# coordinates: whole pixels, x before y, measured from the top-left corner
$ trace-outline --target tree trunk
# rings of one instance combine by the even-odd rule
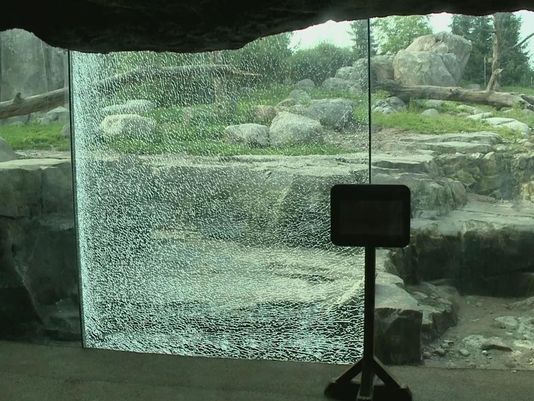
[[[529,96],[518,94],[503,92],[498,92],[481,90],[477,91],[456,87],[445,87],[425,85],[417,86],[403,86],[393,81],[387,81],[378,85],[377,89],[383,89],[404,100],[409,100],[413,98],[435,99],[442,100],[458,101],[467,103],[482,104],[490,105],[498,108],[507,107],[517,107],[525,109],[534,110],[534,99]]]
[[[501,64],[502,44],[502,40],[503,22],[498,12],[493,17],[494,22],[494,26],[492,50],[492,73],[485,91],[493,91],[497,87],[499,87],[498,82],[499,76],[503,70],[500,66]]]
[[[64,105],[66,102],[68,93],[67,88],[62,88],[42,94],[23,98],[18,93],[13,100],[0,102],[0,119],[2,119],[14,116],[25,115],[39,111],[46,111],[56,107]]]

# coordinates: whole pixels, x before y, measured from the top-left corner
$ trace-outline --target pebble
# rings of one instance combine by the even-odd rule
[[[486,356],[489,354],[487,350],[482,350],[482,354]]]
[[[470,352],[466,349],[460,349],[459,351],[460,355],[465,356],[463,357],[468,357],[470,354]]]
[[[436,348],[434,351],[435,354],[442,357],[446,355],[446,350],[440,347],[441,348]]]
[[[426,351],[422,353],[422,355],[424,359],[430,359],[431,357],[431,356],[430,352]]]

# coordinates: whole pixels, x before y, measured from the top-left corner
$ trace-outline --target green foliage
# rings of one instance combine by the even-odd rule
[[[241,70],[253,73],[259,74],[258,82],[272,84],[277,82],[280,83],[287,77],[288,67],[288,61],[292,53],[289,47],[291,33],[283,33],[281,34],[264,37],[256,40],[237,50],[226,51],[222,52],[222,61],[232,65]]]
[[[69,139],[64,137],[61,133],[63,126],[61,123],[53,123],[44,125],[40,124],[14,125],[6,125],[0,127],[0,137],[6,140],[11,147],[15,150],[28,149],[51,150],[67,150],[70,148]]]
[[[313,48],[297,50],[289,60],[289,74],[292,80],[296,81],[307,78],[311,79],[317,84],[322,83],[326,78],[333,77],[338,69],[344,66],[351,65],[354,60],[351,49],[338,47],[332,44],[326,43],[322,43]]]
[[[518,47],[521,25],[521,17],[512,13],[495,13],[494,20],[495,27],[501,31],[501,61],[500,65],[503,70],[498,81],[503,85],[529,85],[532,77],[533,73],[529,65],[529,58],[526,49],[527,42]]]
[[[351,33],[353,44],[353,51],[355,60],[362,58],[367,58],[368,50],[368,42],[369,38],[368,33],[368,20],[356,20],[351,23]],[[376,44],[372,37],[372,29],[370,33],[371,39],[371,56],[376,55]]]
[[[467,132],[488,131],[486,130],[496,131],[496,129],[488,124],[481,121],[475,121],[459,116],[444,114],[433,117],[421,115],[419,110],[412,109],[407,111],[392,114],[372,113],[372,125],[383,128],[395,128],[404,131],[409,131],[414,133],[429,134],[436,134],[458,132]]]
[[[482,85],[486,85],[491,73],[492,39],[492,18],[489,16],[479,16],[453,15],[451,25],[451,33],[464,37],[472,43],[472,50],[464,71],[463,80]]]
[[[394,54],[400,50],[405,49],[416,38],[420,36],[432,33],[428,17],[424,16],[413,15],[411,16],[394,16],[382,18],[377,18],[372,20],[371,27],[377,42],[379,54]]]

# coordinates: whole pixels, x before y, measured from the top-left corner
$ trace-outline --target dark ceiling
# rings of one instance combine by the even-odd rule
[[[534,1],[530,0],[424,0],[217,0],[17,0],[2,9],[0,16],[0,31],[12,28],[21,28],[31,31],[51,45],[74,50],[101,52],[125,50],[152,50],[201,51],[240,47],[258,37],[302,28],[328,20],[348,20],[390,15],[424,14],[444,11],[467,14],[488,14],[497,11],[534,10]]]

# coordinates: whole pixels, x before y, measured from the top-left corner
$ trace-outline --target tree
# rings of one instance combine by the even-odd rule
[[[479,16],[453,15],[450,27],[452,33],[463,37],[472,42],[472,50],[464,71],[463,79],[470,82],[486,85],[491,73],[490,62],[492,51],[492,18],[488,16]]]
[[[371,35],[368,35],[368,20],[356,20],[351,23],[351,30],[350,32],[352,37],[354,58],[356,59],[367,58],[368,50],[368,41],[370,38],[371,42],[370,51],[372,56],[376,54],[376,45],[372,37],[372,30],[370,33]]]
[[[415,38],[432,33],[428,17],[424,16],[412,15],[414,16],[394,16],[383,18],[377,18],[372,21],[372,30],[377,42],[379,54],[394,54],[410,45]]]
[[[501,57],[500,65],[503,70],[500,77],[500,83],[503,85],[519,85],[529,83],[532,72],[529,65],[529,57],[526,48],[526,42],[519,45],[520,39],[521,17],[512,13],[496,13],[494,16],[495,27],[501,29],[501,41],[500,45]]]
[[[282,33],[261,38],[254,41],[237,50],[222,51],[225,62],[230,64],[241,70],[259,74],[261,81],[265,83],[281,82],[287,77],[288,69],[288,61],[292,54],[289,46],[291,37],[291,33]]]
[[[312,79],[317,85],[326,79],[335,75],[338,69],[344,66],[350,66],[353,62],[353,55],[351,49],[337,46],[333,44],[323,42],[312,48],[297,50],[292,56],[290,60],[290,76],[292,80],[296,81],[307,78]]]

